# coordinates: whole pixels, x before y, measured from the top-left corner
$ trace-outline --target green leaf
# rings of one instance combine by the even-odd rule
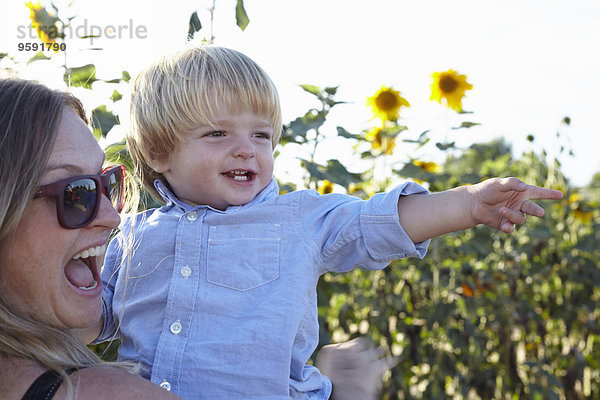
[[[300,85],[300,87],[307,92],[317,96],[320,94],[321,90],[318,86],[306,84]]]
[[[249,19],[246,12],[244,8],[243,0],[237,0],[236,11],[236,22],[237,24],[241,29],[243,32],[249,23]]]
[[[80,67],[68,68],[64,75],[64,80],[67,85],[77,87],[83,87],[87,89],[92,89],[92,83],[96,81],[96,67],[92,64],[88,64]]]
[[[310,110],[303,116],[297,118],[289,124],[286,130],[293,140],[299,136],[305,138],[307,132],[312,129],[316,129],[320,127],[325,121],[325,114],[316,110]],[[294,140],[297,143],[301,143]]]
[[[65,34],[58,31],[57,24],[60,20],[57,16],[49,14],[45,7],[41,7],[38,9],[33,10],[33,19],[40,28],[41,31],[45,32],[49,39],[64,38]],[[38,32],[38,36],[42,41],[42,38]]]
[[[361,153],[360,156],[361,159],[371,159],[375,158],[375,157],[371,151],[365,151]]]
[[[118,83],[122,81],[127,83],[128,82],[129,82],[131,78],[130,74],[126,71],[122,71],[122,75],[120,78],[116,78],[111,80],[106,80],[103,82],[110,83]]]
[[[352,134],[349,132],[344,128],[340,126],[338,126],[337,129],[337,135],[345,138],[361,140],[361,136],[356,134]]]
[[[122,78],[121,78],[124,82],[128,82],[132,79],[131,78],[130,74],[126,71],[122,71]]]
[[[111,128],[115,125],[120,124],[119,118],[111,112],[107,110],[105,105],[101,105],[92,111],[92,124],[94,131],[94,135],[97,137],[101,136],[105,138]]]
[[[334,87],[326,87],[324,90],[327,94],[332,95],[332,96],[336,94],[339,87],[340,86],[336,86]]]
[[[402,169],[398,170],[393,170],[394,173],[402,177],[416,179],[426,181],[432,183],[438,180],[448,178],[445,174],[434,173],[427,171],[416,165],[412,161],[405,164]]]
[[[457,130],[455,129],[469,128],[475,126],[481,125],[482,124],[478,123],[464,121],[461,125],[457,127],[453,127],[452,129]]]
[[[386,127],[381,130],[380,135],[383,136],[393,138],[397,137],[399,133],[408,129],[406,126],[400,125],[393,125],[395,126],[390,126]]]
[[[447,150],[455,147],[455,142],[445,143],[438,143],[440,142],[436,143],[436,147],[441,150]]]
[[[112,163],[117,164],[122,164],[126,166],[127,171],[134,171],[134,165],[129,152],[128,152],[125,141],[121,141],[110,145],[105,148],[106,160]]]
[[[360,182],[361,178],[360,174],[350,173],[342,163],[335,159],[328,161],[328,164],[324,171],[326,176],[329,181],[336,183],[342,186],[347,187],[352,183]]]
[[[29,64],[36,61],[43,60],[50,60],[51,58],[44,55],[42,51],[39,51],[38,53],[27,61],[27,64]],[[0,58],[1,60],[1,56]]]
[[[361,174],[351,173],[337,160],[329,160],[327,166],[325,166],[306,160],[301,160],[303,167],[307,169],[313,179],[318,180],[324,180],[326,179],[342,186],[347,187],[350,183],[361,182]]]
[[[404,165],[402,169],[398,170],[394,170],[395,173],[403,177],[414,178],[421,179],[422,178],[425,171],[424,171],[419,167],[415,165],[411,162],[409,162]]]
[[[324,169],[324,167],[310,161],[301,159],[301,165],[308,171],[312,178],[316,180],[323,180],[328,179],[327,175],[323,172],[320,170]]]
[[[115,102],[121,100],[123,96],[116,90],[114,90],[112,96],[110,97],[113,102]]]
[[[192,39],[193,38],[195,33],[202,29],[202,25],[199,19],[197,12],[193,12],[190,17],[189,23],[188,34],[188,39]]]

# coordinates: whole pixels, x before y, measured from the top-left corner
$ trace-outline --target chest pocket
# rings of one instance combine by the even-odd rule
[[[254,224],[210,226],[209,231],[207,261],[207,279],[210,283],[239,291],[246,291],[266,284],[279,278],[281,226],[279,224],[258,223]]]

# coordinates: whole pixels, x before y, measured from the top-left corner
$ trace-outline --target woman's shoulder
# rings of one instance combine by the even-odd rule
[[[71,374],[71,379],[75,388],[77,399],[86,400],[102,400],[114,398],[118,399],[147,400],[175,400],[180,398],[157,385],[141,377],[122,368],[106,365],[108,366],[93,366],[81,369],[76,371]],[[66,385],[63,383],[59,392],[54,400],[63,399],[66,394]]]

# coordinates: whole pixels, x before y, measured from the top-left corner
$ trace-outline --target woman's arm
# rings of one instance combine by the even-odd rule
[[[181,398],[169,392],[150,381],[143,378],[136,374],[129,372],[122,368],[110,366],[95,366],[81,369],[71,374],[71,378],[74,386],[75,386],[76,398],[80,400],[101,400],[112,399],[135,400],[177,400]],[[66,392],[66,385],[63,383],[54,399],[64,399]]]

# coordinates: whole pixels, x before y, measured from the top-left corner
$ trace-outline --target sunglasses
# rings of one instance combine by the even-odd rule
[[[106,195],[111,201],[115,209],[119,212],[123,209],[125,188],[125,169],[123,165],[104,169],[100,175],[86,175],[70,177],[47,185],[40,186],[33,198],[50,197],[55,198],[58,222],[64,229],[78,229],[90,224],[96,217],[100,206],[102,193]]]

